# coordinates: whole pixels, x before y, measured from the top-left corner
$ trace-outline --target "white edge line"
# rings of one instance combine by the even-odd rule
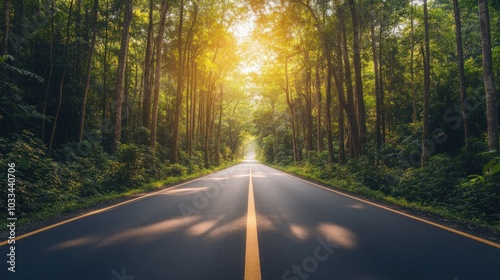
[[[397,214],[431,225],[454,233],[463,236],[483,243],[500,249],[500,244],[477,236],[448,227],[428,220],[405,213],[373,202],[369,201],[335,190],[326,187],[299,177],[297,175],[288,173],[270,166],[263,164],[263,165],[295,178],[311,185],[349,198],[354,199],[379,208],[390,211]]]
[[[201,177],[190,180],[161,190],[150,193],[145,194],[141,196],[128,200],[103,208],[86,213],[54,224],[23,234],[19,236],[16,236],[15,240],[17,241],[25,238],[48,230],[80,219],[100,213],[134,202],[144,199],[148,197],[156,195],[160,193],[168,191],[175,188],[200,180],[241,164],[242,163],[238,163],[238,164],[222,169],[213,173],[207,174]],[[8,240],[0,242],[0,247],[8,244]]]

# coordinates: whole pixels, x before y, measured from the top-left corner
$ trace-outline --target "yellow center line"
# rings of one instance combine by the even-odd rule
[[[247,214],[247,223],[246,242],[245,263],[245,267],[244,280],[261,280],[261,271],[258,241],[257,226],[255,206],[253,189],[252,176],[252,167],[250,163],[249,184],[248,209]]]

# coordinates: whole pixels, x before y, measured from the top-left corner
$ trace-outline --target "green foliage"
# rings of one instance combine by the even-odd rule
[[[156,160],[153,156],[152,150],[148,147],[130,144],[125,144],[120,146],[116,156],[116,161],[111,166],[110,174],[108,183],[110,188],[120,190],[132,188],[151,181],[155,178],[159,170],[156,166]]]
[[[445,154],[433,156],[423,168],[412,168],[408,169],[395,188],[395,193],[397,196],[404,197],[409,201],[418,201],[424,204],[438,205],[449,202],[456,193],[456,188],[460,179],[464,177],[462,163],[455,158]]]
[[[174,164],[167,167],[166,172],[167,175],[168,173],[168,176],[178,177],[182,177],[186,175],[188,170],[188,168],[182,165],[178,164]]]
[[[481,176],[477,175],[471,175],[469,180],[463,180],[459,186],[460,197],[459,195],[456,199],[456,204],[460,211],[466,215],[479,218],[486,221],[491,224],[500,224],[500,177],[497,175],[495,179],[490,175]]]

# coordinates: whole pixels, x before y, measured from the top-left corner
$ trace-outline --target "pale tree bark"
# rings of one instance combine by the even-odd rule
[[[79,131],[79,142],[81,142],[83,138],[83,133],[85,124],[86,110],[87,99],[88,93],[90,86],[90,80],[92,64],[93,55],[95,47],[97,31],[97,27],[98,5],[98,0],[94,0],[93,15],[93,22],[92,33],[91,44],[89,49],[86,72],[86,78],[85,85],[82,102],[80,126]]]
[[[498,120],[498,107],[492,68],[492,53],[490,23],[488,1],[486,0],[478,0],[478,5],[480,25],[483,60],[483,77],[485,89],[487,114],[488,140],[488,147],[490,151],[497,150],[499,149]]]
[[[115,104],[114,134],[111,149],[111,151],[113,154],[117,152],[119,147],[121,136],[122,112],[124,89],[124,82],[125,72],[128,50],[128,45],[130,33],[130,26],[132,21],[133,15],[132,11],[133,9],[132,4],[133,0],[127,0],[125,4],[123,26],[121,37],[120,51],[118,59],[117,76],[116,81]]]

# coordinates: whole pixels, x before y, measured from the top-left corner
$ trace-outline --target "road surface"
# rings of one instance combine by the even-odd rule
[[[219,279],[287,279],[291,280],[308,279],[437,279],[441,280],[500,279],[500,249],[479,239],[462,235],[372,204],[325,189],[261,164],[249,158],[243,163],[199,179],[100,211],[30,235],[15,242],[15,273],[8,271],[7,257],[10,247],[4,243],[0,247],[2,268],[0,279],[88,279],[92,280]]]

